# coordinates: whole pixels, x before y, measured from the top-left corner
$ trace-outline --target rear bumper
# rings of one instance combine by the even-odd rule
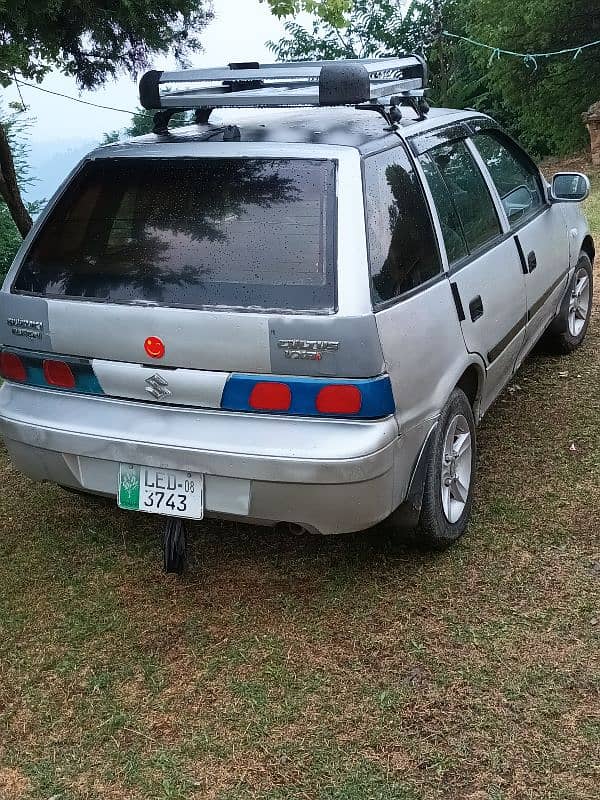
[[[200,472],[205,475],[207,515],[224,516],[271,523],[290,521],[323,533],[339,533],[364,529],[387,517],[403,499],[415,459],[414,447],[404,448],[394,417],[368,422],[281,417],[159,406],[154,404],[69,394],[6,383],[0,390],[0,432],[16,466],[34,479],[43,479],[101,494],[116,496],[119,462],[123,462]]]

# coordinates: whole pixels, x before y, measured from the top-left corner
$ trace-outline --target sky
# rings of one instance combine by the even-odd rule
[[[37,182],[28,192],[28,199],[47,199],[83,155],[101,141],[104,133],[126,126],[130,119],[126,114],[94,108],[40,92],[34,88],[23,87],[22,92],[32,123],[29,136],[31,148],[29,162]],[[268,5],[257,0],[214,0],[215,17],[204,30],[202,37],[204,52],[193,55],[193,66],[217,66],[235,61],[254,60],[266,62],[275,60],[265,44],[269,39],[278,40],[283,34],[283,23],[270,14]],[[74,80],[53,71],[40,85],[45,88],[101,104],[133,110],[139,105],[137,83],[129,77],[123,77],[94,92],[79,92]],[[1,93],[5,104],[19,99],[15,87],[10,87]],[[157,69],[176,66],[163,58],[153,65]]]

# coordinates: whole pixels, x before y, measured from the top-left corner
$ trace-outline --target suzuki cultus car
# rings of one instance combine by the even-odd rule
[[[571,353],[585,338],[592,306],[594,245],[579,205],[590,189],[586,176],[560,173],[549,186],[530,157],[492,119],[473,111],[429,109],[425,100],[426,66],[418,56],[385,59],[269,65],[233,64],[221,69],[146,73],[140,85],[142,105],[156,111],[154,134],[97,149],[85,158],[52,199],[23,244],[0,293],[0,431],[15,466],[31,478],[114,498],[122,508],[165,516],[165,566],[172,571],[183,567],[184,518],[218,517],[262,524],[285,523],[323,535],[359,531],[386,520],[391,527],[414,529],[421,542],[443,548],[461,537],[469,521],[476,456],[476,425],[541,336],[560,353]],[[196,124],[169,132],[168,118],[180,109],[195,109]]]

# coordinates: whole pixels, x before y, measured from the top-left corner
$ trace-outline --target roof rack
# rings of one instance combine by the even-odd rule
[[[197,120],[207,121],[208,115],[204,113],[216,108],[226,108],[316,106],[330,106],[371,104],[365,107],[381,110],[386,99],[393,106],[411,104],[422,116],[428,109],[423,96],[427,85],[427,64],[420,55],[403,55],[398,57],[320,61],[292,62],[261,65],[257,62],[232,63],[224,67],[205,69],[189,69],[178,71],[149,71],[142,76],[139,87],[142,107],[151,110],[164,109],[163,120],[177,111],[197,109]]]

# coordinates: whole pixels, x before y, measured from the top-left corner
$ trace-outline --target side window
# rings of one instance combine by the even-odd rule
[[[487,167],[500,196],[511,226],[517,225],[525,219],[537,213],[545,204],[540,182],[539,172],[527,155],[516,145],[500,133],[485,133],[477,134],[473,140]]]
[[[501,234],[501,228],[489,189],[478,167],[464,141],[460,140],[434,148],[430,155],[442,178],[452,199],[462,225],[469,252],[475,251]]]
[[[398,147],[393,150],[367,158],[364,163],[367,232],[373,301],[375,306],[398,297],[441,273],[441,265],[434,232],[427,204],[418,177],[405,151]]]
[[[448,189],[441,175],[430,156],[426,154],[419,159],[433,198],[438,214],[449,263],[451,265],[468,254],[468,250],[463,230]]]

